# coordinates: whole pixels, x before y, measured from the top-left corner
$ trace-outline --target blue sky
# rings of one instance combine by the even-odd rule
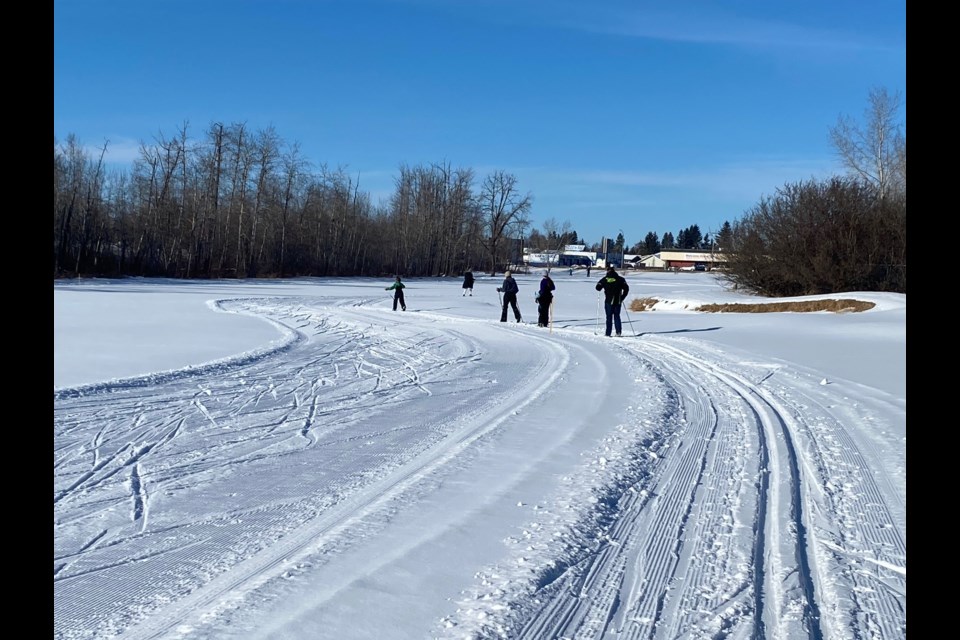
[[[141,142],[173,136],[183,125],[196,142],[212,122],[243,123],[256,130],[270,127],[314,164],[346,168],[377,201],[388,196],[401,166],[442,164],[474,170],[479,177],[499,169],[517,176],[519,190],[533,194],[532,222],[539,229],[546,220],[567,223],[590,243],[622,233],[631,245],[649,233],[677,232],[697,223],[703,233],[714,233],[786,184],[842,172],[827,136],[840,115],[862,121],[872,87],[906,95],[906,1],[705,1],[685,2],[514,0],[172,0],[157,2],[54,0],[54,134],[56,143],[71,134],[93,149],[109,141],[109,161],[127,166]]]

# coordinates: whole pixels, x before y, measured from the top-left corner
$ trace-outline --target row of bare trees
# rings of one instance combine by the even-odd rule
[[[498,170],[482,178],[477,186],[472,169],[454,169],[446,163],[401,168],[389,201],[376,204],[343,169],[314,168],[295,145],[285,144],[273,129],[251,131],[243,124],[213,123],[198,142],[188,138],[186,124],[171,138],[160,135],[152,145],[141,144],[138,158],[129,170],[110,169],[105,162],[107,144],[96,153],[88,152],[73,135],[54,146],[54,277],[135,275],[188,278],[379,275],[396,273],[413,276],[463,273],[467,268],[503,271],[510,262],[511,238],[521,237],[529,223],[533,195],[521,192],[515,176]]]

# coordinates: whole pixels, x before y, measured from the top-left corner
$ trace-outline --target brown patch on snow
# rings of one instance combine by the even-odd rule
[[[758,313],[781,312],[814,312],[825,311],[838,313],[861,312],[874,308],[876,303],[850,299],[825,299],[819,300],[766,303],[742,303],[708,304],[697,307],[695,311],[711,313]],[[660,301],[656,298],[647,298],[634,299],[630,302],[629,310],[641,312],[653,310],[654,305]]]

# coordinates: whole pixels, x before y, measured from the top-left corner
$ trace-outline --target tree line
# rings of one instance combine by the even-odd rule
[[[711,250],[716,248],[720,242],[728,242],[733,229],[729,222],[725,222],[715,238],[708,233],[703,235],[699,225],[695,224],[680,230],[676,236],[668,231],[659,236],[653,231],[648,232],[643,240],[632,245],[628,245],[622,232],[617,234],[616,238],[610,238],[606,244],[606,253],[619,254],[650,255],[668,249],[687,250]],[[549,219],[544,224],[544,230],[533,229],[525,239],[527,246],[545,250],[552,250],[558,246],[583,244],[585,251],[604,253],[604,242],[589,243],[580,239],[576,231],[569,229],[569,224],[565,230],[557,230],[555,219]]]
[[[500,170],[478,177],[471,168],[454,168],[448,163],[401,167],[388,201],[376,203],[343,168],[313,167],[296,145],[284,142],[273,128],[250,130],[244,123],[210,125],[199,140],[189,139],[185,123],[172,138],[160,134],[153,145],[142,144],[130,170],[110,169],[105,162],[107,143],[93,155],[72,135],[54,146],[54,277],[99,276],[107,277],[238,278],[317,276],[438,276],[482,268],[493,274],[519,262],[522,247],[559,251],[567,244],[584,244],[589,251],[650,255],[665,249],[714,249],[725,256],[725,276],[736,286],[771,296],[805,295],[850,290],[906,291],[906,197],[905,136],[897,119],[902,96],[875,88],[870,94],[864,125],[843,116],[830,131],[830,141],[848,172],[845,176],[789,183],[710,237],[695,224],[673,233],[650,233],[629,248],[621,232],[615,240],[587,245],[569,225],[547,219],[542,230],[531,228],[532,193],[520,191],[516,176]]]
[[[142,144],[130,170],[109,169],[105,161],[106,143],[97,155],[87,152],[73,134],[54,147],[54,277],[131,275],[182,278],[341,276],[397,274],[416,276],[461,273],[468,267],[502,271],[510,263],[513,241],[528,227],[533,195],[521,192],[516,177],[500,170],[477,179],[472,169],[455,169],[444,163],[401,168],[388,202],[375,204],[344,169],[313,168],[296,145],[286,144],[272,128],[252,131],[244,124],[212,124],[198,141],[189,139],[186,124],[172,137],[159,136],[154,145]]]
[[[447,163],[400,167],[389,201],[377,204],[343,168],[313,167],[295,145],[285,143],[273,128],[252,131],[244,124],[213,123],[198,141],[190,138],[185,124],[171,138],[160,134],[153,145],[142,144],[130,170],[110,168],[105,161],[108,144],[92,155],[73,134],[54,146],[54,277],[99,276],[118,277],[130,275],[181,278],[230,278],[381,275],[433,276],[483,268],[493,274],[519,262],[521,248],[556,249],[581,242],[570,224],[547,220],[540,231],[530,224],[533,194],[521,192],[516,176],[499,170],[478,178],[471,168],[453,168]],[[696,224],[679,235],[693,248],[702,240]],[[607,250],[624,250],[622,234]],[[665,247],[676,246],[669,231],[662,240]],[[602,252],[600,242],[586,248]]]

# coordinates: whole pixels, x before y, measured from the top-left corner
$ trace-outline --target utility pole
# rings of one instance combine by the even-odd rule
[[[620,269],[622,270],[624,269],[625,243],[625,237],[622,229],[618,229],[619,233],[620,244],[621,252],[621,256]]]

